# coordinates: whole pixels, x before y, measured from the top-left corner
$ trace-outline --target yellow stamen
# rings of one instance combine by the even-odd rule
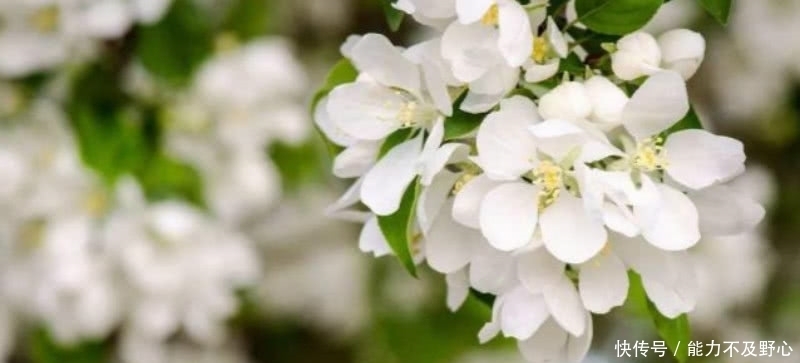
[[[499,21],[499,9],[497,4],[493,4],[483,16],[481,20],[481,23],[488,26],[496,26]]]
[[[535,62],[541,64],[545,61],[550,51],[550,46],[548,42],[545,38],[541,37],[535,37],[533,41],[533,49],[531,57]]]
[[[413,101],[407,101],[402,107],[398,114],[397,118],[401,123],[403,127],[411,127],[417,125],[418,107],[417,102]]]
[[[649,138],[644,140],[637,145],[636,153],[632,161],[634,167],[647,172],[662,170],[667,166],[667,161],[664,157],[663,152],[663,139],[659,137],[654,138]]]
[[[563,172],[561,168],[553,162],[545,160],[547,161],[542,161],[533,173],[534,178],[533,183],[541,187],[538,203],[541,210],[552,204],[560,194],[563,183]]]

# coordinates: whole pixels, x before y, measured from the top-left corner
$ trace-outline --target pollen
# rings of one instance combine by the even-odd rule
[[[476,175],[468,172],[459,177],[459,178],[455,183],[452,190],[452,195],[455,195],[459,193],[470,181],[476,177]]]
[[[49,33],[54,32],[57,28],[59,23],[60,11],[57,6],[53,5],[54,6],[46,6],[32,14],[29,19],[29,23],[33,28],[42,33]]]
[[[659,137],[654,138],[649,138],[644,140],[637,145],[636,153],[632,161],[634,167],[647,172],[662,170],[667,166],[667,161],[664,157],[662,142],[663,144],[663,138]]]
[[[542,188],[539,194],[539,208],[543,209],[555,202],[561,191],[561,187],[563,184],[563,173],[562,168],[550,161],[542,161],[533,173],[534,178],[532,182]]]
[[[543,64],[547,56],[550,51],[550,46],[546,39],[542,37],[535,37],[533,41],[533,48],[532,52],[531,57],[536,63]]]
[[[417,119],[419,106],[416,101],[408,101],[403,105],[398,113],[397,118],[400,122],[403,127],[411,127],[417,125]]]
[[[496,26],[499,21],[499,9],[497,4],[493,4],[483,16],[481,20],[481,23],[488,26]]]

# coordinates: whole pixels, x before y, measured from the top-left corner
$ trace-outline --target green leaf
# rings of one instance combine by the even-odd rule
[[[379,159],[386,155],[391,149],[409,139],[412,132],[412,128],[403,128],[405,129],[400,129],[394,132],[388,136],[381,146],[377,158]]]
[[[473,131],[480,125],[487,113],[473,114],[461,110],[460,106],[466,96],[466,91],[456,101],[453,106],[453,114],[445,119],[444,126],[445,131],[444,136],[444,140],[451,140],[463,137],[469,134]]]
[[[575,53],[570,53],[567,58],[562,60],[559,64],[559,70],[557,74],[563,74],[564,71],[574,76],[583,77],[586,71],[585,65]]]
[[[393,214],[386,216],[378,216],[378,223],[383,234],[396,256],[412,276],[417,277],[416,266],[413,259],[412,249],[416,242],[417,237],[413,235],[413,225],[417,200],[420,189],[419,181],[417,177],[409,186],[403,195],[399,209]]]
[[[177,86],[184,86],[188,84],[194,72],[211,53],[213,49],[213,31],[208,19],[192,0],[176,0],[166,15],[158,23],[140,28],[137,39],[136,52],[140,60],[149,72],[170,84]]]
[[[112,358],[103,342],[85,342],[69,346],[58,345],[44,328],[34,329],[27,341],[30,357],[30,361],[34,363],[104,363],[111,362]]]
[[[389,27],[393,32],[398,30],[404,18],[405,13],[397,9],[392,6],[393,2],[392,0],[379,0],[386,18]]]
[[[171,198],[175,197],[192,202],[196,205],[201,206],[205,205],[203,194],[203,183],[200,174],[192,167],[180,161],[176,160],[164,155],[158,155],[148,161],[145,167],[137,175],[149,200],[157,200]]]
[[[732,5],[732,0],[698,0],[701,6],[722,25],[727,25],[728,19],[730,14],[730,10]]]
[[[576,8],[579,21],[592,30],[603,34],[622,35],[633,32],[643,27],[655,14],[664,1],[662,0],[576,0]]]
[[[355,81],[358,75],[358,71],[348,59],[343,58],[332,67],[327,76],[325,81],[319,90],[314,95],[310,107],[312,117],[320,100],[326,96],[338,85]],[[324,141],[330,155],[337,155],[343,148],[329,140],[319,128],[315,125],[319,135]]]
[[[689,112],[685,115],[683,119],[679,121],[668,129],[663,132],[661,136],[665,138],[671,134],[680,131],[690,129],[704,129],[698,115],[691,106]]]
[[[632,303],[639,305],[646,305],[646,310],[652,320],[653,321],[659,336],[663,339],[677,361],[683,363],[687,361],[688,357],[688,344],[691,339],[691,335],[689,322],[687,314],[683,314],[674,319],[666,318],[646,296],[642,283],[641,278],[637,273],[629,270],[629,278],[630,282],[629,293],[629,299],[633,299]]]

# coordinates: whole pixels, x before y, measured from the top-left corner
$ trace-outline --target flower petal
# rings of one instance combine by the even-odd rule
[[[416,65],[403,56],[400,50],[396,47],[383,34],[371,33],[363,36],[353,47],[350,51],[350,57],[356,68],[384,86],[393,87],[408,91],[419,96],[420,86],[420,71]]]
[[[575,336],[579,336],[583,334],[586,328],[585,311],[579,295],[572,283],[566,276],[562,275],[559,282],[548,285],[543,289],[543,294],[549,310],[556,322],[569,333]]]
[[[485,243],[483,238],[479,231],[465,227],[453,221],[449,214],[443,213],[435,222],[426,236],[425,251],[428,263],[432,269],[445,274],[452,273],[459,270],[467,265],[474,253],[474,246]],[[449,202],[445,206],[446,209],[453,207]]]
[[[504,295],[504,304],[500,316],[501,328],[505,336],[514,338],[520,340],[524,340],[530,338],[550,316],[545,300],[541,294],[534,294],[528,291],[523,287],[519,287]]]
[[[459,192],[455,195],[452,214],[454,220],[466,226],[477,229],[480,228],[480,210],[483,199],[489,191],[495,188],[500,183],[488,178],[485,173],[473,178],[463,186]]]
[[[560,66],[560,62],[557,58],[544,64],[531,63],[525,67],[525,73],[524,78],[526,82],[533,83],[537,83],[548,79],[556,75]]]
[[[664,145],[664,149],[668,162],[666,169],[667,174],[676,181],[685,186],[697,190],[721,182],[727,181],[745,171],[744,161],[745,157],[743,144],[739,141],[728,137],[714,135],[704,130],[691,129],[677,132],[669,136]]]
[[[430,185],[422,189],[417,202],[417,219],[421,233],[426,234],[439,216],[443,214],[447,214],[450,219],[448,212],[441,212],[448,198],[453,186],[460,176],[460,174],[447,171],[443,171],[433,181]],[[448,211],[452,208],[449,207],[444,210]]]
[[[513,258],[510,254],[498,250],[490,246],[484,242],[475,247],[475,254],[469,266],[470,284],[474,289],[480,292],[499,295],[507,291],[509,287],[517,285],[515,266]]]
[[[328,101],[328,97],[323,97],[318,103],[314,111],[314,119],[315,123],[326,137],[334,143],[341,146],[349,146],[356,142],[356,138],[346,133],[337,126],[330,117],[327,107]]]
[[[512,67],[519,67],[529,58],[532,52],[533,42],[533,36],[530,21],[527,12],[520,4],[515,1],[505,1],[500,3],[498,8],[499,26],[499,33],[498,46],[508,65]]]
[[[502,251],[511,251],[523,247],[531,242],[537,224],[538,210],[538,188],[527,183],[515,182],[498,186],[487,194],[482,204],[480,214],[480,224],[482,232],[492,246]]]
[[[379,140],[384,138],[400,127],[401,123],[397,116],[406,101],[392,89],[368,82],[356,82],[338,86],[332,90],[328,97],[327,108],[328,114],[335,127],[354,138],[365,140]]]
[[[371,253],[376,257],[380,257],[391,254],[392,251],[379,226],[378,223],[377,217],[373,216],[365,224],[361,232],[359,239],[359,249],[365,253]]]
[[[377,157],[380,146],[379,142],[371,141],[361,141],[352,144],[335,157],[333,167],[333,174],[340,178],[354,178],[362,175],[368,171],[370,167],[374,164]]]
[[[447,293],[447,305],[450,310],[454,312],[458,310],[466,300],[469,294],[469,281],[466,268],[446,275]]]
[[[491,6],[496,4],[496,0],[456,0],[456,11],[460,24],[470,24],[479,21],[489,10]]]
[[[544,209],[540,218],[542,238],[547,249],[559,260],[569,263],[583,263],[598,253],[603,247],[607,240],[607,234],[602,222],[593,218],[587,213],[581,200],[564,191],[563,191],[553,204]]]
[[[653,189],[657,191],[658,199],[635,205],[633,211],[643,236],[648,242],[657,247],[669,251],[675,251],[688,249],[697,243],[700,239],[699,220],[697,209],[690,199],[684,194],[668,186],[661,184],[653,184],[648,177],[644,177],[642,189]]]
[[[520,255],[517,260],[517,273],[520,280],[527,289],[532,292],[541,292],[545,286],[560,282],[559,281],[564,272],[565,267],[564,263],[556,259],[545,249],[540,249]]]
[[[629,283],[628,280],[627,269],[620,259],[615,254],[604,252],[580,266],[579,292],[584,305],[588,310],[598,314],[604,314],[608,312],[613,308],[623,304],[627,296]]]
[[[634,94],[624,109],[622,115],[624,127],[638,140],[655,135],[669,128],[683,118],[689,110],[689,105],[685,82],[681,76],[674,72],[659,72],[649,77]]]
[[[694,203],[698,210],[701,235],[706,236],[725,236],[741,234],[751,230],[762,220],[765,214],[765,208],[748,197],[739,193],[727,185],[716,185],[699,191],[690,193],[689,197]]]
[[[422,140],[422,135],[397,145],[378,161],[374,167],[365,175],[361,191],[361,200],[375,213],[379,215],[389,215],[395,212],[399,207],[402,197],[408,186],[417,174],[417,166]]]
[[[500,111],[493,112],[486,116],[478,131],[476,141],[481,166],[490,177],[505,180],[515,179],[533,168],[532,158],[536,153],[536,146],[533,138],[527,129],[533,122],[538,121],[535,105],[530,100],[520,96],[515,96],[502,102]]]
[[[564,362],[566,357],[565,349],[568,337],[568,333],[563,329],[552,319],[548,319],[532,337],[518,342],[518,347],[521,353],[527,362],[532,363]]]

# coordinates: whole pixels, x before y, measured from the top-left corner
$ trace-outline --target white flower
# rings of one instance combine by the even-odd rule
[[[526,11],[518,2],[511,0],[456,0],[456,12],[460,23],[466,25],[470,24],[492,29],[497,35],[496,44],[508,65],[515,67],[521,66],[531,54],[533,42],[532,28]]]
[[[637,32],[625,36],[618,40],[615,52],[611,54],[613,72],[618,77],[624,80],[632,80],[644,76],[653,74],[659,71],[662,58],[661,50],[656,40],[652,35],[642,32]]]
[[[64,31],[64,22],[66,14],[62,9],[60,2],[56,0],[36,1],[38,2],[7,1],[0,3],[0,17],[4,26],[0,33],[0,52],[5,55],[0,60],[0,75],[7,77],[23,77],[42,70],[48,70],[60,64],[67,58],[72,41]]]
[[[555,75],[558,71],[561,59],[567,57],[569,51],[567,41],[565,37],[558,28],[552,18],[548,18],[545,36],[533,38],[533,49],[529,58],[523,66],[525,70],[525,81],[534,83],[545,80]]]
[[[705,56],[705,39],[698,33],[685,29],[675,29],[664,33],[658,37],[658,43],[661,50],[662,58],[662,66],[666,69],[672,70],[678,72],[684,79],[688,79],[692,77],[700,66]]]
[[[456,0],[431,1],[425,0],[399,0],[392,5],[396,8],[413,16],[415,20],[421,23],[439,28],[444,26],[456,16]]]

